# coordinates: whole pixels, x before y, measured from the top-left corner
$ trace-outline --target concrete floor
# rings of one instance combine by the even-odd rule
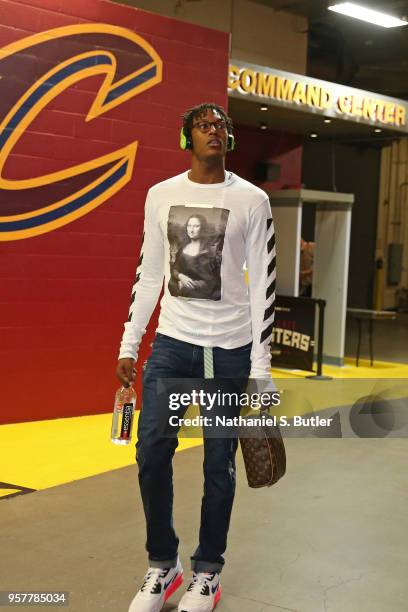
[[[238,455],[239,481],[222,581],[224,593],[216,612],[265,612],[269,611],[324,612],[406,612],[408,608],[408,482],[407,463],[408,439],[315,439],[287,439],[288,470],[283,480],[270,489],[252,490],[247,487],[240,451]],[[65,590],[71,592],[69,609],[73,612],[125,612],[146,568],[144,545],[144,519],[136,482],[136,466],[117,470],[28,495],[3,500],[0,506],[1,541],[0,590]],[[175,523],[181,542],[180,554],[189,579],[188,557],[196,544],[202,483],[201,471],[202,447],[179,452],[175,458]],[[173,612],[182,593],[181,588],[164,607],[165,612]]]
[[[223,593],[217,612],[408,612],[408,439],[314,439],[286,439],[288,470],[283,480],[270,489],[252,490],[247,487],[240,451],[238,455],[238,484],[225,567],[222,575]],[[70,591],[69,610],[73,612],[125,612],[146,570],[145,527],[134,465],[53,488],[0,501],[1,544],[0,567],[0,590]],[[175,523],[181,542],[180,552],[187,581],[190,575],[189,556],[196,546],[202,485],[202,447],[179,452],[175,458]],[[399,314],[397,321],[375,323],[374,349],[376,359],[408,363],[408,316]],[[354,356],[357,339],[355,321],[348,321],[345,354]],[[164,612],[174,612],[184,589],[180,589],[165,606]],[[363,338],[362,356],[368,357],[368,335]],[[61,607],[47,607],[56,611]]]

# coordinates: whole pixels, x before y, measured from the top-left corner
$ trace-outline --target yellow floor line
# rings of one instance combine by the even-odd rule
[[[20,493],[20,489],[2,489],[0,485],[0,498],[3,497],[10,496],[16,493]]]
[[[109,438],[112,415],[107,414],[48,420],[6,425],[0,426],[0,481],[38,490],[47,488],[119,468],[135,464],[135,443],[134,439],[128,446],[113,445]],[[202,439],[184,439],[180,441],[178,451],[202,444]],[[134,429],[136,429],[138,413],[135,413]]]
[[[30,422],[0,426],[0,500],[18,491],[17,487],[25,487],[37,490],[51,487],[119,468],[135,464],[135,440],[128,446],[114,446],[110,440],[111,413],[97,415]],[[360,367],[355,367],[354,359],[346,359],[345,367],[324,366],[324,373],[335,378],[368,379],[389,379],[408,378],[408,365],[404,364],[376,361],[374,366],[370,367],[368,360],[360,360]],[[274,369],[272,373],[274,378],[303,378],[308,374],[303,371]],[[182,438],[178,450],[182,450],[202,444],[202,440],[195,438]],[[134,430],[136,431],[138,414],[136,412]],[[4,483],[16,488],[3,488]]]
[[[376,360],[371,367],[369,359],[360,359],[360,366],[356,367],[354,358],[345,358],[343,367],[323,365],[323,374],[337,378],[354,378],[359,379],[372,378],[383,379],[404,378],[408,379],[408,364],[393,362],[385,362]],[[291,370],[276,368],[272,370],[272,377],[287,378],[298,377],[303,378],[309,374],[301,370]]]

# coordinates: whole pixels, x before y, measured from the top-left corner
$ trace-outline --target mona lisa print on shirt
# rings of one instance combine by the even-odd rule
[[[222,253],[229,210],[215,207],[171,206],[169,211],[168,224],[168,237],[170,248],[170,279],[168,285],[171,296],[211,300],[221,300],[221,273]]]

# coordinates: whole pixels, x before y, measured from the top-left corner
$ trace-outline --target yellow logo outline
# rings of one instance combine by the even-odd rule
[[[138,143],[134,141],[109,154],[50,174],[28,179],[8,180],[2,176],[4,165],[13,148],[27,128],[48,103],[71,85],[90,76],[105,74],[105,78],[84,121],[90,121],[162,81],[162,60],[150,44],[138,35],[124,28],[108,24],[80,24],[57,28],[33,35],[13,43],[0,50],[0,61],[17,52],[42,42],[79,34],[111,34],[125,38],[143,48],[151,57],[152,61],[113,84],[117,63],[113,53],[103,49],[90,51],[73,56],[51,69],[33,84],[10,110],[0,125],[0,188],[12,192],[18,190],[38,187],[64,180],[117,161],[110,169],[84,188],[64,199],[42,208],[26,213],[0,217],[0,241],[21,239],[46,233],[67,224],[91,211],[116,193],[131,179]],[[61,77],[68,70],[81,66],[70,75]],[[46,92],[30,105],[43,88]],[[23,112],[26,105],[30,110]]]

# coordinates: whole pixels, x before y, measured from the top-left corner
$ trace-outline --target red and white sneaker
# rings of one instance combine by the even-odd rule
[[[179,587],[183,581],[183,570],[179,558],[176,567],[163,569],[159,568],[149,567],[144,579],[143,584],[131,603],[128,612],[159,612],[162,608],[167,600]]]
[[[220,577],[218,573],[201,572],[197,573],[193,572],[193,578],[178,606],[178,612],[210,612],[214,610],[221,596],[221,592]]]

